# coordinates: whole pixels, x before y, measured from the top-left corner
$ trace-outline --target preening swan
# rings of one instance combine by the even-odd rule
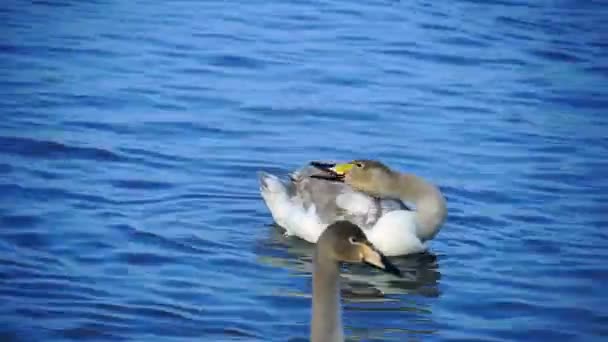
[[[416,175],[395,171],[378,161],[370,160],[355,160],[345,163],[325,163],[315,162],[291,174],[289,180],[283,181],[276,176],[263,172],[259,174],[261,194],[276,223],[286,229],[286,234],[296,236],[315,244],[328,225],[339,220],[347,220],[359,226],[373,245],[384,254],[390,256],[410,254],[424,251],[426,247],[425,242],[435,237],[445,220],[447,212],[445,198],[436,186]],[[411,203],[415,207],[412,211],[404,203]]]

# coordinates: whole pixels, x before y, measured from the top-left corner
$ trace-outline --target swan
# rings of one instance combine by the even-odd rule
[[[350,221],[338,221],[328,226],[320,236],[316,245],[313,260],[313,287],[312,314],[310,330],[310,342],[331,342],[344,341],[344,334],[341,315],[339,276],[339,262],[363,263],[391,274],[401,277],[401,272],[380,252],[369,242],[361,229]]]
[[[395,171],[379,161],[359,159],[341,163],[330,163],[314,162],[292,173],[287,181],[281,180],[278,176],[264,172],[258,173],[261,195],[275,222],[285,229],[285,235],[293,235],[315,244],[329,224],[339,220],[347,220],[359,226],[373,245],[386,256],[404,255],[426,251],[426,243],[437,235],[447,216],[446,200],[438,187],[417,175]],[[404,203],[412,203],[415,208],[411,209]]]

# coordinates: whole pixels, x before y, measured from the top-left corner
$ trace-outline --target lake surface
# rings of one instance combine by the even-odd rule
[[[313,160],[379,159],[401,171],[414,172],[440,185],[449,201],[449,219],[426,254],[392,259],[408,275],[401,280],[361,267],[346,267],[343,284],[345,333],[354,341],[591,341],[608,336],[608,213],[608,40],[608,4],[597,1],[293,1],[10,1],[0,8],[0,341],[304,341],[308,338],[311,284],[311,244],[281,235],[258,193],[257,170],[284,174]]]

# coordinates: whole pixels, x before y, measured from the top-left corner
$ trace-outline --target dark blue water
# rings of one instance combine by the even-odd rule
[[[427,254],[394,259],[409,276],[401,281],[358,267],[349,267],[343,284],[345,333],[354,340],[377,341],[592,341],[608,334],[608,242],[606,205],[608,198],[608,4],[597,1],[295,1],[32,1],[6,1],[0,7],[0,331],[1,341],[227,341],[305,341],[310,313],[311,246],[295,238],[283,238],[258,194],[256,171],[285,172],[317,159],[377,158],[399,170],[417,173],[440,185],[449,200],[449,219]]]

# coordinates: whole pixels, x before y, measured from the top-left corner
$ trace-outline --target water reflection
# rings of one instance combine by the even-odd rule
[[[357,301],[367,296],[366,290],[376,290],[380,294],[414,294],[429,297],[438,297],[440,293],[438,287],[439,280],[441,275],[439,269],[437,258],[434,254],[428,252],[418,254],[391,258],[395,265],[401,269],[404,274],[404,279],[398,279],[391,275],[375,271],[364,265],[354,264],[344,265],[342,273],[345,298],[350,298],[351,294]],[[260,242],[258,252],[259,262],[277,267],[289,268],[294,274],[310,274],[312,270],[312,254],[315,246],[297,237],[285,237],[282,228],[275,225],[269,225],[263,228],[268,232],[268,239]]]
[[[399,279],[385,273],[376,271],[364,265],[354,264],[344,265],[341,273],[343,306],[345,314],[345,328],[349,331],[348,335],[356,340],[372,340],[376,339],[391,340],[391,336],[396,340],[403,340],[404,336],[420,338],[425,335],[433,334],[437,331],[433,316],[430,298],[440,297],[439,280],[441,276],[437,256],[431,253],[423,253],[414,255],[390,258],[402,271],[405,278]],[[259,263],[291,270],[292,277],[305,277],[308,284],[312,275],[312,259],[314,245],[296,237],[285,237],[281,228],[273,224],[262,228],[268,233],[257,242],[256,251]],[[291,288],[288,293],[281,293],[285,296],[311,298],[311,289],[308,285],[304,291]],[[383,319],[389,311],[391,315],[398,314],[403,315],[403,319],[387,321]]]

